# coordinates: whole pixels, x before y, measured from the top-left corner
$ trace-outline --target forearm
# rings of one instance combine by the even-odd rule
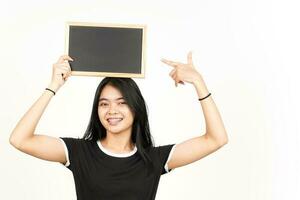
[[[33,136],[37,125],[46,108],[54,94],[51,91],[45,90],[41,96],[39,98],[30,108],[24,115],[18,123],[12,132],[9,140],[12,145],[16,147],[18,147],[22,141]],[[55,90],[53,86],[52,88],[50,84],[49,89],[51,87],[51,89]]]
[[[215,103],[213,100],[212,96],[211,96],[207,98],[201,101],[200,101],[205,120],[206,128],[206,133],[205,133],[207,136],[212,138],[218,142],[218,143],[223,144],[227,143],[228,139],[227,135],[221,116]],[[193,83],[194,86],[197,92],[199,98],[202,98],[209,94],[209,92],[202,77],[198,77]]]

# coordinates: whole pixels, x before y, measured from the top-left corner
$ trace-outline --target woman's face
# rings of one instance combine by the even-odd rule
[[[134,120],[134,116],[122,95],[120,91],[116,88],[110,85],[106,85],[103,89],[100,95],[98,106],[98,115],[100,120],[102,124],[109,133],[119,133],[126,132],[128,131],[131,135],[132,125]]]

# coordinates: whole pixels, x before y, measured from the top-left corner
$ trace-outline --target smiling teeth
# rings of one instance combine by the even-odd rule
[[[118,122],[122,120],[122,118],[112,118],[108,119],[108,122]]]

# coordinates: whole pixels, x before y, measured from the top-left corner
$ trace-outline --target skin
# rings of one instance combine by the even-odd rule
[[[207,98],[199,102],[199,111],[203,111],[206,127],[205,134],[201,133],[197,136],[176,144],[176,147],[168,163],[168,168],[171,169],[187,165],[201,159],[217,150],[228,142],[228,138],[221,116],[213,99],[213,94]],[[54,95],[51,91],[45,90],[42,95],[25,114],[14,129],[10,137],[10,143],[18,149],[26,153],[45,160],[54,161],[58,161],[62,163],[66,162],[63,146],[57,138],[45,135],[38,134],[34,134],[35,129],[43,113],[51,99]],[[102,145],[108,149],[117,153],[127,151],[133,149],[133,145],[130,140],[132,121],[133,118],[126,107],[121,109],[121,105],[116,103],[116,98],[121,97],[120,92],[108,87],[106,92],[100,95],[109,99],[109,109],[99,109],[99,117],[101,121],[105,126],[107,130],[107,137],[102,141]],[[171,60],[163,59],[160,61],[173,68],[169,75],[175,81],[175,85],[188,83],[193,85],[197,93],[199,98],[205,97],[209,92],[202,76],[196,69],[192,60],[192,53],[188,52],[187,63],[176,62]],[[67,55],[63,55],[59,59],[53,66],[53,70],[52,79],[48,87],[56,93],[71,75],[71,69],[68,62],[74,60]],[[104,118],[111,115],[120,116],[124,117],[124,121],[115,127],[107,126]]]
[[[124,153],[132,151],[134,145],[132,141],[131,142],[132,127],[134,119],[134,115],[131,111],[125,100],[124,100],[120,91],[116,88],[110,85],[106,85],[103,89],[100,95],[98,109],[98,114],[100,121],[106,130],[107,135],[101,142],[102,145],[109,150],[115,153]],[[122,118],[122,121],[115,125],[114,124],[110,124],[108,120],[110,118]]]
[[[196,161],[216,151],[228,142],[227,134],[218,109],[211,96],[208,97],[200,102],[203,112],[206,126],[206,130],[205,134],[187,140],[177,144],[171,157],[168,163],[168,168],[172,169],[187,165]],[[192,60],[192,52],[189,52],[187,58],[187,63],[177,62],[165,59],[160,60],[173,68],[169,75],[175,82],[175,86],[177,87],[179,83],[184,85],[185,82],[192,84],[195,88],[199,98],[202,98],[210,94],[201,75],[196,69]],[[131,131],[129,122],[117,128],[106,126],[110,137],[105,141],[115,147],[120,144],[124,147],[129,144]],[[109,111],[107,110],[100,114],[100,119],[102,118],[103,124],[107,125],[104,119]],[[116,111],[116,114],[122,114],[121,109],[116,109],[112,106],[111,112]],[[121,95],[116,90],[115,93],[110,99],[115,99]],[[107,92],[106,95],[110,95],[110,92]],[[123,113],[127,113],[125,109]],[[113,88],[107,88],[111,90]]]
[[[206,129],[205,133],[177,144],[172,156],[168,164],[168,168],[172,169],[187,165],[201,159],[210,154],[214,152],[220,148],[228,142],[227,134],[220,114],[216,105],[213,100],[212,95],[207,98],[199,102],[201,106],[203,112],[205,121]],[[193,85],[198,95],[198,98],[202,98],[208,95],[209,92],[201,74],[197,71],[194,65],[192,58],[192,52],[189,52],[187,56],[187,63],[176,62],[171,60],[163,59],[160,61],[173,68],[169,75],[175,82],[175,86],[177,87],[179,83],[184,85],[185,82],[189,83]]]

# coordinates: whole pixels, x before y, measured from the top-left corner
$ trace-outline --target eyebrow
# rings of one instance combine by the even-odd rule
[[[100,97],[99,102],[101,101],[105,101],[103,100],[109,101],[109,99],[105,98],[101,98]],[[125,98],[122,97],[117,98],[115,99],[116,101],[119,100],[123,100]]]

